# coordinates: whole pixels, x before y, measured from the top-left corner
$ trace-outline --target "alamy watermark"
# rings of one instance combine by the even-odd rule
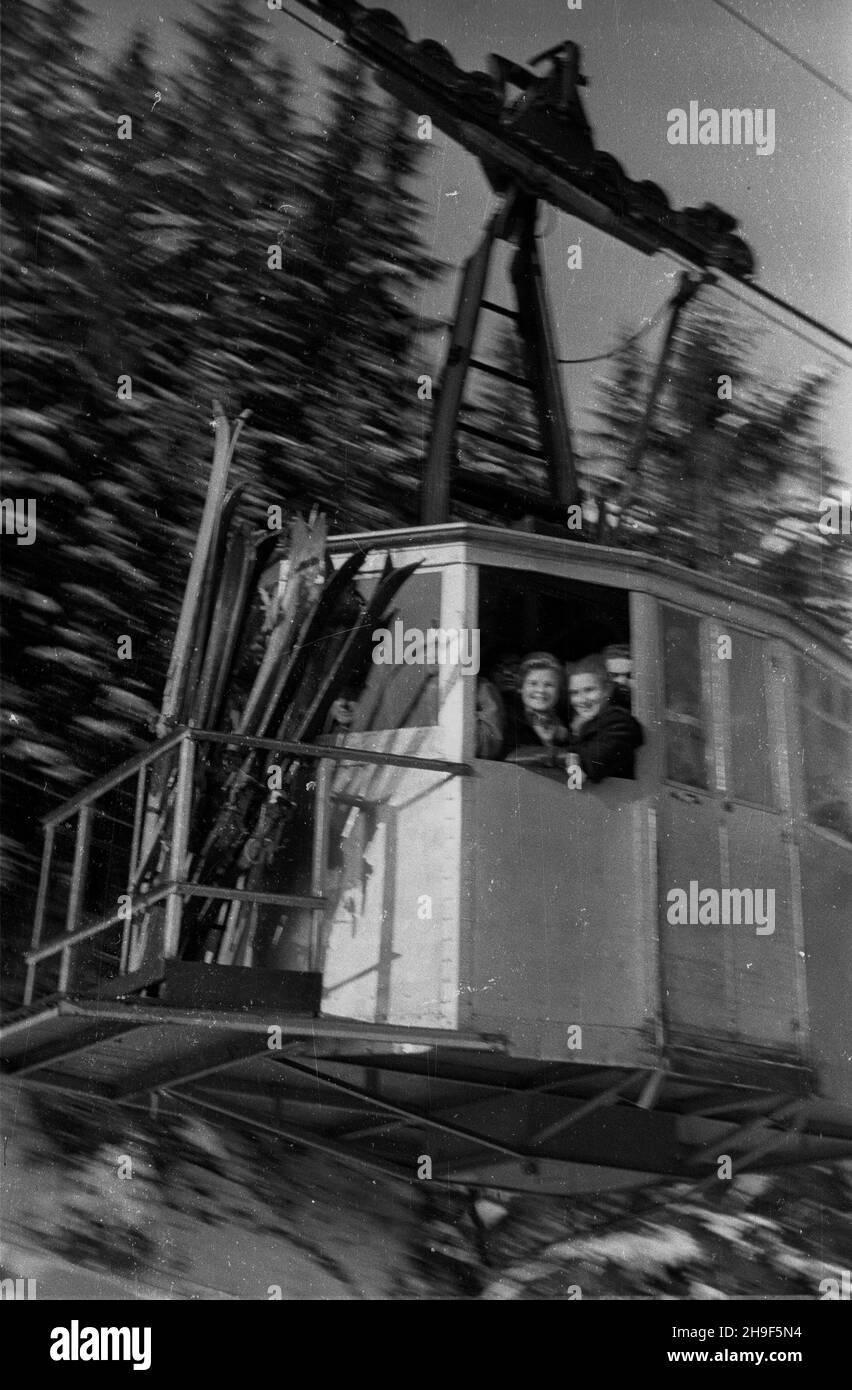
[[[79,1320],[73,1319],[69,1327],[57,1326],[52,1329],[51,1336],[50,1358],[55,1361],[129,1361],[133,1363],[133,1370],[148,1370],[151,1365],[151,1327],[98,1327],[85,1325],[81,1327]]]
[[[480,633],[478,629],[432,628],[427,629],[405,628],[403,621],[398,618],[393,625],[393,629],[383,628],[375,630],[372,635],[374,643],[371,660],[378,665],[451,665],[460,667],[464,675],[477,675],[480,668]]]
[[[17,536],[17,545],[32,545],[36,538],[36,499],[5,498],[0,501],[0,515],[2,519],[2,534]]]
[[[690,101],[688,109],[674,108],[668,111],[666,118],[668,122],[667,139],[670,145],[743,145],[754,146],[758,155],[771,155],[775,149],[775,108],[720,108],[700,108],[699,101]]]
[[[833,496],[828,496],[820,500],[820,510],[821,514],[818,524],[819,531],[825,535],[852,535],[852,489],[841,489],[839,497]]]
[[[690,880],[689,889],[675,888],[667,893],[667,920],[670,925],[740,925],[755,926],[756,935],[773,935],[775,930],[775,889],[750,888],[740,889],[731,888],[719,890],[712,888],[699,889],[698,881]]]
[[[0,1280],[0,1300],[7,1301],[18,1301],[35,1300],[37,1296],[37,1282],[35,1278],[7,1277]]]

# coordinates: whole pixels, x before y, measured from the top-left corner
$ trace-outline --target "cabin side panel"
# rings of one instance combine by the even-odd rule
[[[831,1099],[852,1105],[852,847],[845,847],[810,829],[804,829],[801,835],[800,854],[808,1001],[812,1058],[820,1071],[825,1095]]]
[[[514,1051],[556,1059],[603,1062],[647,1060],[652,1054],[653,1021],[648,1009],[650,955],[643,848],[648,832],[648,806],[636,783],[614,779],[578,792],[568,789],[563,771],[552,777],[510,764],[480,761],[470,795],[468,841],[475,849],[474,929],[468,979],[461,981],[472,1011],[471,1026],[508,1034]]]
[[[327,890],[332,904],[326,915],[323,932],[324,1014],[415,1026],[456,1027],[458,1019],[458,917],[461,796],[458,780],[441,774],[393,768],[343,769],[337,776],[332,800],[337,818]]]
[[[727,814],[724,839],[727,846],[728,876],[731,885],[751,894],[754,921],[720,928],[729,934],[736,1029],[741,1038],[798,1051],[802,1040],[802,1023],[799,1016],[793,888],[783,820],[754,807],[735,805]]]

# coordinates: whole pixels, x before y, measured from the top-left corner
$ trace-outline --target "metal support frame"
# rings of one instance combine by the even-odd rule
[[[543,1129],[536,1132],[531,1136],[529,1142],[533,1144],[539,1144],[555,1136],[600,1109],[609,1107],[618,1103],[626,1089],[630,1086],[645,1079],[649,1074],[644,1071],[637,1071],[621,1077],[616,1083]]]
[[[516,196],[510,193],[502,209],[491,218],[477,249],[466,262],[459,289],[454,316],[454,324],[434,415],[422,489],[421,520],[425,525],[447,521],[450,508],[450,461],[457,420],[469,369],[494,243],[503,232]]]
[[[674,339],[683,312],[704,284],[713,281],[711,274],[698,277],[688,272],[682,272],[677,290],[671,300],[668,324],[638,429],[635,433],[625,465],[624,480],[621,493],[618,498],[621,516],[634,497],[641,463],[646,447],[666,373]],[[600,521],[601,528],[607,523],[602,509]]]
[[[140,864],[142,836],[147,800],[147,769],[144,765],[137,774],[137,779],[134,812],[133,835],[131,847],[127,892],[132,904],[132,895]],[[131,937],[131,914],[127,915],[122,935],[119,970],[121,974],[126,971]]]
[[[475,252],[465,263],[454,313],[452,333],[436,402],[422,488],[421,523],[434,524],[449,520],[453,446],[469,370],[474,369],[527,386],[533,396],[538,417],[553,503],[563,507],[575,503],[579,496],[569,422],[559,374],[555,337],[548,307],[543,268],[535,241],[536,197],[510,189],[497,213],[491,218]],[[501,313],[517,322],[527,364],[527,379],[523,381],[472,357],[481,309]],[[488,272],[496,240],[517,241],[511,276],[518,311],[506,310],[485,298]],[[466,431],[476,435],[476,430],[465,426]]]
[[[535,1162],[535,1155],[486,1137],[480,1133],[433,1117],[423,1112],[385,1100],[369,1092],[290,1059],[270,1054],[271,1058],[280,1066],[315,1080],[321,1084],[351,1097],[366,1101],[369,1106],[401,1117],[407,1125],[429,1128],[501,1154],[521,1163]]]
[[[56,1004],[58,1015],[111,1020],[122,1023],[187,1025],[206,1031],[217,1029],[236,1032],[266,1032],[270,1026],[280,1027],[283,1035],[325,1042],[334,1039],[369,1043],[418,1045],[484,1053],[506,1053],[508,1040],[502,1035],[420,1026],[368,1023],[361,1020],[325,1015],[320,1017],[288,1016],[271,1009],[258,1013],[205,1009],[192,1009],[146,1000],[125,1003],[68,996]]]
[[[794,1117],[806,1108],[807,1101],[797,1098],[775,1106],[771,1111],[732,1130],[721,1136],[689,1159],[690,1166],[717,1157],[720,1145],[727,1147],[759,1131],[766,1125],[778,1122],[790,1116]],[[743,1157],[748,1160],[748,1152]],[[775,1147],[774,1142],[770,1147]]]
[[[69,898],[66,916],[65,930],[68,935],[74,933],[78,926],[86,880],[86,872],[91,832],[91,805],[85,804],[79,809]],[[60,994],[68,991],[71,972],[71,952],[68,943],[61,951],[60,969],[57,989]]]
[[[35,911],[33,932],[31,942],[33,947],[39,947],[42,937],[49,881],[52,864],[53,848],[55,833],[55,824],[50,824],[46,828]],[[29,1005],[32,1001],[35,981],[36,961],[28,957],[23,997],[23,1005]]]
[[[328,861],[331,817],[331,788],[332,784],[331,765],[327,760],[320,760],[317,767],[314,800],[314,832],[312,850],[311,881],[311,892],[317,901],[312,917],[309,953],[309,969],[321,972],[321,935],[325,894],[325,884]]]
[[[162,956],[175,959],[179,953],[183,899],[189,897],[302,909],[313,912],[311,960],[319,960],[321,915],[326,905],[323,889],[328,855],[331,789],[334,765],[359,764],[434,772],[449,776],[470,775],[471,766],[439,759],[380,752],[341,745],[265,739],[185,727],[175,731],[99,780],[44,817],[45,837],[31,946],[24,955],[27,965],[23,1004],[32,1003],[37,964],[61,953],[59,993],[67,993],[72,983],[72,948],[124,922],[118,977],[127,969],[131,922],[123,908],[83,927],[78,925],[84,895],[92,821],[100,798],[136,775],[135,813],[128,871],[128,893],[133,897],[131,920],[166,899]],[[318,760],[310,893],[271,893],[190,882],[186,879],[187,853],[194,792],[195,747],[203,744],[227,745],[245,750],[264,749],[299,758]],[[71,886],[63,935],[42,941],[57,827],[76,814],[78,818]],[[155,818],[155,834],[150,825],[149,768],[178,748],[178,759],[169,759],[174,787],[171,811]],[[151,852],[171,815],[172,829],[164,880],[154,881],[148,892],[135,896],[139,881],[148,871]]]
[[[191,819],[195,747],[192,739],[184,739],[180,746],[178,773],[173,815],[172,836],[169,859],[169,876],[173,883],[179,883],[184,875]],[[165,916],[163,954],[166,959],[177,958],[180,946],[180,931],[183,901],[179,893],[174,893],[167,899]]]
[[[173,1088],[163,1090],[160,1094],[181,1104],[188,1104],[208,1113],[236,1122],[241,1126],[249,1125],[252,1129],[273,1135],[300,1146],[330,1155],[349,1165],[367,1169],[405,1182],[409,1176],[404,1170],[374,1159],[368,1159],[331,1140],[320,1139],[316,1135],[292,1125],[274,1124]]]
[[[559,373],[556,341],[548,304],[543,267],[535,240],[536,201],[530,198],[522,222],[518,249],[513,259],[511,274],[517,301],[528,374],[532,387],[548,469],[552,499],[564,507],[578,503],[579,491],[567,409]]]

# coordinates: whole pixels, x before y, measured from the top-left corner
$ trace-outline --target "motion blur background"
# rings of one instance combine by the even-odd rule
[[[426,142],[332,34],[327,41],[261,0],[89,0],[17,0],[3,12],[4,496],[37,500],[37,540],[29,547],[3,535],[4,992],[11,997],[20,973],[16,945],[29,926],[39,846],[38,815],[150,739],[210,460],[212,401],[253,413],[235,464],[259,526],[270,502],[302,513],[318,503],[337,531],[414,521],[432,406],[418,398],[418,376],[439,374],[459,266],[495,204],[479,166],[437,132]],[[491,50],[520,61],[570,36],[582,46],[586,105],[599,147],[615,154],[631,177],[657,181],[675,206],[713,201],[739,218],[765,285],[833,327],[847,328],[849,103],[704,0],[588,0],[576,11],[557,0],[399,1],[393,6],[414,39],[439,39],[465,68],[482,68]],[[850,392],[835,349],[812,331],[808,344],[712,290],[686,315],[629,520],[642,547],[783,597],[833,625],[840,643],[850,634],[848,539],[819,533],[820,498],[849,484]],[[569,218],[548,216],[541,229],[561,357],[603,354],[645,326],[674,289],[676,271],[661,256],[650,260]],[[564,367],[586,504],[621,472],[660,336],[655,327],[604,362]],[[836,1217],[840,1177],[826,1172],[795,1197],[776,1182],[742,1198],[776,1205],[704,1255],[708,1216],[682,1295],[731,1263],[731,1251],[744,1241],[743,1261],[767,1264],[760,1220],[793,1256],[777,1268],[812,1285],[825,1260],[851,1261]],[[742,2],[743,11],[848,88],[851,17],[842,0]],[[776,151],[764,158],[752,148],[670,147],[666,112],[689,104],[776,109]],[[526,396],[487,384],[468,404],[504,442],[462,449],[465,464],[542,489],[543,481],[513,448],[536,435]],[[92,1117],[71,1110],[60,1120],[21,1110],[19,1163],[69,1177],[100,1151]],[[147,1230],[148,1246],[122,1236],[136,1263],[163,1271],[150,1214],[181,1203],[164,1180],[143,1215],[114,1217],[118,1230]],[[449,1278],[456,1295],[484,1290],[492,1277],[463,1205],[446,1219],[474,1243]],[[92,1201],[70,1254],[108,1269],[110,1239]],[[479,352],[515,370],[513,343],[498,333]],[[729,461],[707,490],[697,460],[717,449]],[[576,1215],[544,1203],[540,1211],[567,1239]],[[548,1225],[494,1259],[505,1261],[550,1239]],[[48,1240],[36,1213],[19,1246]],[[568,269],[568,247],[581,243],[582,270]],[[718,399],[719,374],[732,376],[732,400]],[[133,660],[118,658],[121,636],[132,636]],[[282,247],[282,269],[269,270],[269,246]],[[122,115],[132,117],[132,140],[117,139]],[[133,395],[120,399],[118,378],[128,376]],[[724,504],[725,537],[710,523]]]

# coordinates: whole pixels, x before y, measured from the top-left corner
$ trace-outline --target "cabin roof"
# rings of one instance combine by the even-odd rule
[[[358,545],[374,550],[455,544],[468,544],[498,565],[508,549],[516,557],[530,560],[532,569],[540,560],[586,560],[598,568],[610,565],[623,576],[656,576],[682,585],[689,591],[740,604],[791,623],[805,636],[829,649],[833,656],[842,660],[852,679],[852,653],[838,630],[811,614],[796,608],[773,596],[757,593],[740,584],[702,572],[640,550],[608,546],[509,528],[465,522],[450,522],[431,525],[393,528],[377,531],[348,533],[329,537],[329,547],[333,553],[348,552]]]

